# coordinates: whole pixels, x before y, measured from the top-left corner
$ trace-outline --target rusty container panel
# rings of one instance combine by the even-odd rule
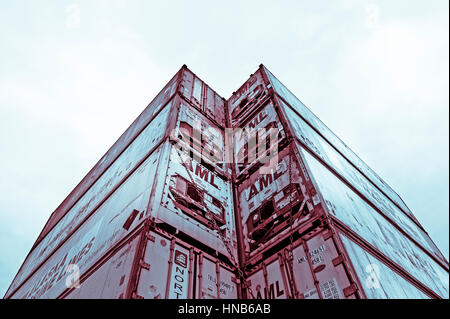
[[[370,299],[429,299],[429,297],[416,286],[397,273],[384,263],[358,245],[343,234],[340,234],[342,241],[365,293],[366,297]]]
[[[61,244],[101,203],[136,167],[162,140],[165,134],[165,130],[171,108],[170,102],[149,124],[125,150],[75,204],[71,208],[64,216],[48,233],[30,253],[23,264],[12,284],[9,291],[14,288],[27,276]]]
[[[285,101],[327,140],[350,162],[356,167],[373,183],[391,199],[413,220],[418,224],[417,220],[396,192],[385,182],[365,163],[344,143],[315,115],[291,92],[269,71],[264,66],[263,68],[265,73],[266,73],[275,92]]]
[[[132,276],[132,268],[136,253],[137,253],[140,236],[137,236],[128,242],[104,262],[99,268],[94,270],[94,272],[84,279],[81,280],[79,287],[73,288],[62,296],[63,299],[122,299],[126,297],[129,281]]]
[[[223,128],[226,126],[225,119],[225,100],[214,91],[201,80],[191,71],[187,68],[183,68],[179,90],[180,94],[195,108],[201,112],[218,125]]]
[[[67,212],[84,194],[108,168],[129,146],[138,135],[142,135],[141,133],[168,102],[174,95],[178,86],[181,69],[159,93],[114,144],[75,188],[58,207],[51,216],[46,224],[34,246],[43,239],[46,235]]]
[[[151,231],[145,248],[142,265],[145,265],[139,271],[137,287],[134,296],[138,298],[149,299],[166,299],[221,298],[237,298],[237,287],[233,278],[234,274],[229,267],[223,264],[213,257],[185,243],[173,236],[159,232]]]
[[[82,275],[117,243],[134,230],[145,218],[150,195],[156,170],[158,166],[158,161],[161,151],[157,148],[145,161],[115,192],[111,194],[91,216],[69,237],[45,259],[39,264],[30,259],[30,269],[35,269],[20,281],[16,281],[6,296],[14,298],[57,298],[65,289],[65,283],[66,269],[69,264],[76,264]]]
[[[151,214],[157,223],[165,223],[225,255],[231,258],[235,258],[237,249],[231,181],[225,179],[215,172],[212,166],[202,165],[170,142],[165,142],[165,150],[161,162],[158,174],[160,174],[151,207]],[[224,237],[228,242],[233,256],[229,256],[227,248],[224,242]]]
[[[393,262],[401,267],[411,276],[442,297],[448,298],[448,267],[438,262],[405,235],[397,228],[348,187],[342,181],[307,152],[303,152],[306,163],[317,184],[318,190],[331,217],[337,220],[353,233],[362,239]]]
[[[270,148],[277,147],[279,151],[286,143],[286,136],[285,131],[272,102],[268,99],[268,103],[247,122],[234,131],[233,135],[234,141],[234,158],[236,174],[241,177],[247,173],[254,166],[261,165],[261,157],[266,156],[267,152],[270,154],[275,152]],[[270,135],[274,134],[270,129],[276,129],[276,137]],[[276,144],[274,141],[276,138]]]
[[[259,70],[252,75],[250,77],[228,100],[228,107],[230,115],[230,122],[233,128],[241,126],[256,109],[264,103],[269,96],[268,88],[265,83],[261,70]]]
[[[425,231],[407,216],[387,197],[346,160],[319,135],[300,117],[289,108],[284,106],[284,109],[297,137],[301,141],[302,145],[316,155],[339,174],[344,179],[362,194],[385,215],[402,229],[412,238],[418,242],[421,246],[431,253],[443,263],[447,263],[442,254]],[[281,105],[285,105],[282,101]]]
[[[238,186],[238,190],[239,206],[241,218],[241,226],[243,230],[244,238],[245,252],[250,256],[260,253],[266,246],[269,243],[277,240],[277,235],[288,231],[291,224],[290,216],[295,221],[293,227],[296,227],[310,218],[313,207],[309,200],[309,196],[306,190],[305,181],[298,166],[296,158],[291,152],[291,148],[285,148],[278,155],[277,165],[270,172],[270,174],[261,174],[259,169],[256,171]],[[261,167],[268,167],[269,163]]]

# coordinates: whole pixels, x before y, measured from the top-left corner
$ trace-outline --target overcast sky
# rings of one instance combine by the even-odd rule
[[[449,253],[449,121],[449,33],[448,0],[419,1],[403,0],[388,1],[341,0],[317,1],[189,1],[182,2],[113,0],[95,1],[23,1],[2,0],[0,7],[0,297],[5,292],[49,216],[181,66],[185,64],[226,99],[263,63],[401,196],[448,259]]]

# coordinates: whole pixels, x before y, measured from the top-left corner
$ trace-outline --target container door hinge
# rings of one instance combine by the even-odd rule
[[[333,259],[332,262],[334,267],[336,267],[344,262],[344,258],[343,255],[339,255],[339,256]]]
[[[347,297],[351,295],[356,293],[358,290],[357,285],[354,283],[347,287],[348,288],[343,289],[344,296]]]
[[[149,271],[150,269],[150,264],[145,262],[142,258],[139,263],[140,267],[145,269]]]
[[[135,292],[133,292],[131,298],[134,299],[144,299],[144,297],[140,295]]]
[[[240,284],[241,280],[237,277],[235,276],[234,275],[231,279],[232,282],[236,284]]]

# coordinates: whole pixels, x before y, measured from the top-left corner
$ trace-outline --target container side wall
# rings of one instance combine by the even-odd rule
[[[26,276],[27,276],[61,244],[102,202],[136,167],[148,154],[152,150],[161,142],[165,133],[165,129],[171,107],[171,102],[158,115],[141,133],[93,185],[67,213],[51,230],[43,240],[36,246],[28,256],[11,286],[8,292],[16,288]]]
[[[157,149],[88,219],[53,253],[40,265],[35,264],[39,266],[11,297],[16,298],[56,298],[64,287],[65,268],[70,264],[77,264],[82,274],[101,258],[107,251],[128,234],[145,218],[146,210],[161,149]]]
[[[313,127],[351,163],[356,167],[373,183],[386,194],[413,220],[418,223],[414,216],[395,191],[387,184],[371,169],[344,143],[319,119],[292,93],[269,71],[265,68],[264,68],[276,93],[285,101]]]
[[[352,166],[301,118],[282,102],[281,102],[297,137],[305,148],[307,148],[321,159],[339,175],[363,195],[385,215],[407,234],[421,245],[427,251],[433,255],[444,264],[448,264],[439,250],[424,230],[418,226],[409,218],[381,192],[368,181],[357,169]]]
[[[429,299],[429,297],[412,284],[390,268],[385,264],[341,233],[341,238],[350,258],[359,279],[363,286],[367,298],[372,299]]]
[[[125,296],[127,288],[127,284],[131,275],[132,264],[136,253],[140,237],[138,236],[124,246],[111,257],[92,274],[88,277],[81,281],[79,288],[72,289],[72,291],[63,298],[65,299],[123,299]]]
[[[35,245],[52,229],[67,212],[105,171],[129,145],[153,119],[153,118],[163,107],[176,92],[177,85],[180,71],[178,72],[156,97],[152,101],[139,116],[120,137],[108,151],[99,161],[55,211],[50,218],[40,235]]]
[[[307,164],[316,181],[319,191],[324,198],[326,207],[332,217],[342,222],[345,226],[395,263],[399,265],[417,280],[443,297],[448,298],[448,270],[438,263],[404,235],[386,219],[341,181],[330,171],[320,163],[308,152],[303,152]]]

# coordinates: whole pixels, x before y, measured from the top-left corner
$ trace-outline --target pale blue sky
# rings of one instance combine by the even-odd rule
[[[423,1],[399,0],[394,1],[334,0],[316,2],[306,1],[187,1],[183,2],[111,0],[97,1],[22,1],[2,0],[0,6],[0,294],[4,293],[50,214],[182,65],[186,64],[220,94],[227,98],[263,63],[366,162],[398,192],[448,258],[449,252],[449,178],[448,167],[449,121],[449,86],[448,0]]]

